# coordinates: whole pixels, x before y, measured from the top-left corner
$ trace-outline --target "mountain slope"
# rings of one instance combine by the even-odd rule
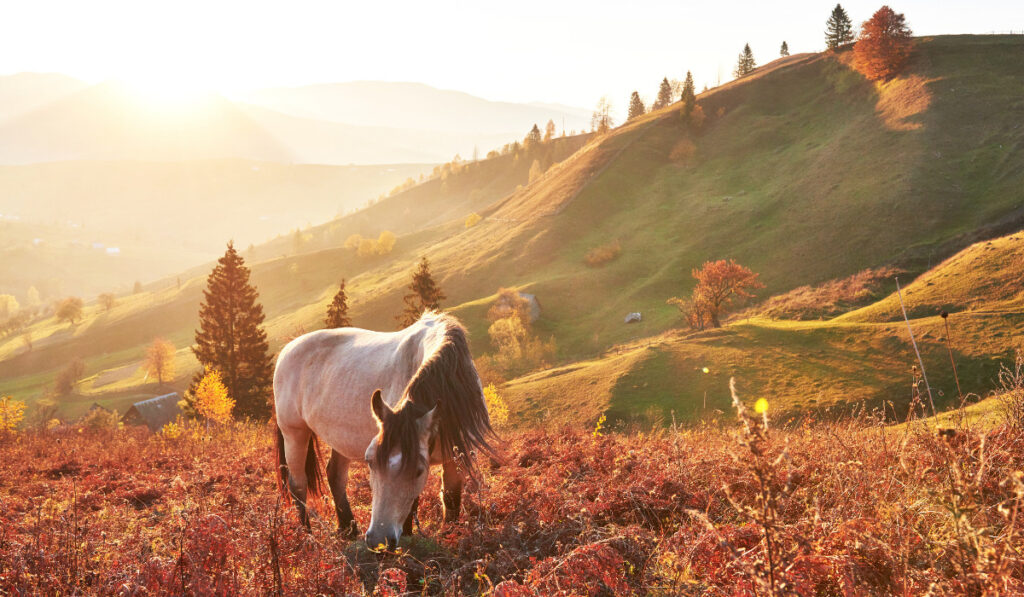
[[[704,124],[695,128],[684,125],[677,105],[649,114],[594,140],[538,178],[479,211],[485,220],[468,230],[445,205],[469,205],[470,192],[449,204],[443,179],[399,194],[364,214],[362,234],[375,234],[375,214],[413,213],[391,259],[346,261],[342,250],[333,249],[262,263],[253,272],[268,305],[269,327],[274,338],[317,327],[337,277],[346,276],[354,321],[365,328],[391,329],[414,261],[428,255],[451,307],[469,326],[476,355],[488,351],[486,312],[489,299],[500,286],[517,286],[537,295],[543,310],[536,327],[541,335],[555,337],[563,361],[591,359],[609,348],[660,337],[681,321],[666,299],[691,290],[690,270],[706,260],[732,257],[761,273],[769,294],[848,275],[865,268],[896,264],[915,273],[976,239],[1021,226],[1018,189],[1024,184],[1023,68],[1015,57],[1024,47],[1019,36],[955,36],[920,39],[907,72],[882,86],[869,83],[848,66],[848,54],[798,55],[775,61],[743,79],[700,95]],[[681,366],[675,344],[635,355],[639,378],[621,380],[620,401],[603,407],[632,412],[644,406],[643,383],[665,380],[652,403],[665,405],[660,396],[676,387],[692,409],[694,374],[709,357],[729,366],[714,369],[764,381],[760,386],[782,395],[814,389],[799,405],[832,404],[863,398],[906,397],[908,360],[893,357],[878,364],[876,356],[903,347],[899,323],[750,323],[696,338]],[[1004,336],[986,336],[992,324],[1004,326],[1000,334],[1016,333],[1016,318],[978,316],[973,321],[965,378],[988,379],[992,369],[985,359],[1006,350]],[[586,267],[583,259],[588,250],[618,239],[622,255],[600,268]],[[628,311],[642,311],[644,322],[626,326],[621,320]],[[420,212],[418,192],[438,198]],[[535,156],[524,153],[517,158],[523,173]],[[928,359],[943,347],[927,344]],[[920,322],[936,330],[941,319]],[[0,361],[0,375],[15,363]],[[355,217],[339,224],[355,226]]]

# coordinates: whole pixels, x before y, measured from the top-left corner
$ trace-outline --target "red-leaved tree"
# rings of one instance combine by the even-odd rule
[[[906,24],[905,17],[902,13],[897,13],[887,6],[882,6],[871,18],[863,23],[860,35],[854,47],[854,67],[870,80],[884,80],[892,77],[901,69],[909,56],[912,44],[911,37],[912,33]]]
[[[753,297],[751,291],[765,287],[758,279],[758,274],[730,259],[705,262],[700,269],[694,269],[691,274],[698,282],[693,292],[692,307],[702,309],[701,318],[715,327],[721,327],[720,317],[727,311],[735,297]]]

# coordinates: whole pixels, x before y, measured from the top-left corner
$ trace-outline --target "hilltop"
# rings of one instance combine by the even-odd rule
[[[512,381],[507,389],[519,412],[533,417],[547,410],[585,419],[607,410],[626,418],[654,406],[660,417],[694,415],[703,380],[736,374],[744,391],[778,395],[787,409],[814,408],[880,399],[908,400],[912,359],[905,354],[905,325],[841,319],[834,322],[743,321],[695,336],[671,330],[682,325],[678,313],[664,301],[691,290],[690,269],[709,259],[732,257],[760,273],[770,295],[849,276],[869,267],[898,266],[910,278],[973,242],[1021,229],[1019,189],[1024,182],[1021,68],[1015,56],[1024,46],[1020,36],[946,36],[918,39],[912,60],[904,74],[882,85],[871,84],[848,66],[848,53],[794,55],[765,65],[749,76],[699,95],[705,119],[700,128],[685,125],[678,104],[643,116],[552,160],[544,175],[530,183],[525,176],[537,155],[499,156],[513,163],[502,183],[487,187],[485,179],[439,178],[390,197],[366,211],[315,229],[326,239],[319,250],[281,257],[284,240],[255,251],[254,279],[263,297],[274,347],[298,330],[316,328],[338,278],[347,277],[354,322],[363,327],[391,330],[413,262],[428,255],[452,310],[468,324],[476,354],[488,352],[485,312],[498,287],[513,286],[536,294],[543,308],[537,331],[557,341],[563,367]],[[152,322],[145,330],[88,325],[34,357],[15,355],[9,344],[1,347],[0,375],[19,369],[23,377],[4,386],[29,396],[61,360],[100,344],[110,356],[86,361],[89,373],[131,363],[154,333],[169,335],[181,348],[189,343],[203,270],[196,269],[188,287],[178,291],[154,284],[151,305],[139,305],[138,320]],[[1006,356],[1020,321],[1015,315],[987,318],[981,314],[956,324],[972,342],[959,348],[966,362],[961,380],[990,381],[995,356]],[[373,236],[400,214],[409,214],[392,257],[359,261],[330,242],[340,243],[349,230]],[[586,252],[615,240],[621,244],[620,257],[596,269],[583,264]],[[945,347],[936,342],[941,319],[915,321],[933,339],[925,344],[926,360],[936,359]],[[621,320],[627,311],[642,311],[644,322],[627,326]],[[469,229],[461,220],[472,210],[484,219]],[[708,409],[721,408],[724,396],[709,392]],[[948,389],[946,381],[938,370],[934,384]],[[602,390],[585,392],[594,379]]]

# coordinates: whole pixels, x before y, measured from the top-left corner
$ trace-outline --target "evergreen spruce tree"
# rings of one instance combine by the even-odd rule
[[[787,42],[783,40],[780,51],[780,56],[784,57],[790,55],[790,53]]]
[[[257,302],[258,292],[249,282],[250,272],[231,243],[209,276],[204,294],[204,301],[200,308],[200,327],[195,334],[195,345],[192,349],[203,369],[194,377],[190,395],[208,370],[219,370],[230,397],[236,401],[238,414],[259,419],[266,419],[271,413],[272,379],[273,364],[269,354],[266,334],[262,327],[264,316],[262,306]]]
[[[345,281],[343,278],[338,290],[328,308],[325,324],[326,328],[339,328],[351,326],[351,321],[348,316],[347,297],[345,287]]]
[[[695,106],[695,87],[691,71],[687,71],[686,77],[684,81],[681,97],[681,101],[683,102],[683,116],[688,120]]]
[[[852,23],[848,15],[841,5],[837,3],[826,23],[826,43],[827,49],[833,50],[854,40],[854,35]]]
[[[734,71],[734,76],[739,79],[753,71],[756,65],[749,43],[744,46],[743,52],[739,55],[737,65]]]
[[[670,105],[672,102],[672,90],[670,84],[666,76],[660,84],[657,97],[651,109],[658,109]]]
[[[637,91],[633,91],[631,96],[628,109],[628,115],[627,119],[631,120],[639,116],[643,115],[646,111],[645,107]]]
[[[528,135],[524,139],[524,148],[528,151],[535,149],[541,144],[542,140],[541,132],[537,124],[534,124]]]
[[[404,296],[405,308],[400,316],[396,317],[399,321],[401,327],[406,327],[416,322],[425,310],[440,310],[440,302],[447,298],[432,278],[428,259],[424,256],[421,260],[417,269],[413,274],[413,279],[409,286],[410,293]]]

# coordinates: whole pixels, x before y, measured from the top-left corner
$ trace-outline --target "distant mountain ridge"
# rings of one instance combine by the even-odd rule
[[[213,93],[180,106],[155,106],[124,83],[112,81],[91,85],[63,75],[24,73],[0,78],[0,164],[25,164],[73,160],[131,160],[174,161],[201,159],[247,159],[285,163],[320,164],[374,164],[444,162],[460,153],[465,159],[522,138],[535,123],[542,127],[550,120],[571,129],[583,129],[583,110],[554,106],[489,101],[462,92],[441,90],[417,83],[358,82],[316,85],[289,89],[268,89],[234,100]]]
[[[560,131],[564,118],[566,128],[580,130],[587,124],[588,116],[583,109],[552,104],[534,103],[524,104],[486,100],[460,91],[438,89],[422,83],[367,81],[343,82],[296,87],[263,89],[243,96],[245,101],[294,116],[368,126],[384,126],[416,130],[431,130],[468,133],[481,132],[524,134],[534,123],[543,128],[548,120],[553,120]]]

